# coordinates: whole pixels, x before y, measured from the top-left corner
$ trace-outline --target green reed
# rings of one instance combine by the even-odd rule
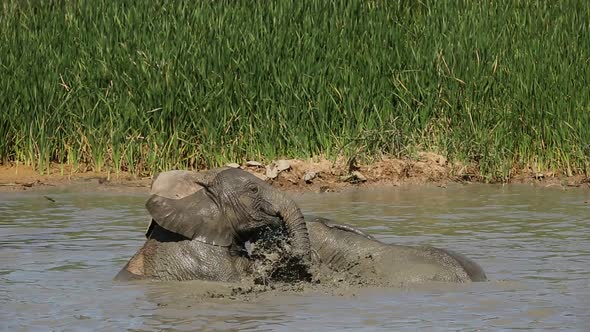
[[[356,154],[363,158],[377,155],[412,156],[412,151],[425,150],[441,153],[454,160],[476,163],[487,180],[503,180],[516,168],[554,169],[572,173],[590,173],[590,6],[586,0],[568,0],[551,2],[516,0],[502,1],[170,1],[160,5],[143,1],[5,0],[0,15],[0,157],[3,162],[17,161],[36,166],[42,173],[53,163],[88,165],[93,169],[149,173],[172,168],[202,168],[248,159],[268,160],[280,157],[336,156]]]

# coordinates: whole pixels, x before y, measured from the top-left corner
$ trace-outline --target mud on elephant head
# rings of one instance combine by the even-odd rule
[[[244,243],[269,226],[274,227],[284,224],[292,240],[293,253],[300,256],[305,263],[310,260],[310,248],[309,239],[303,215],[294,202],[283,194],[252,174],[239,169],[225,168],[202,173],[183,171],[173,171],[160,174],[152,185],[152,194],[145,205],[153,219],[146,233],[149,239],[155,223],[166,230],[179,234],[189,239],[213,245],[227,247],[233,244],[243,247]]]

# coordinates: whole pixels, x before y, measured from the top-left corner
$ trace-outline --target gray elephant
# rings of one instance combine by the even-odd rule
[[[322,282],[337,280],[366,285],[387,286],[398,286],[410,283],[420,283],[432,281],[455,282],[484,281],[488,279],[483,270],[479,265],[463,255],[449,250],[426,246],[419,247],[389,244],[378,241],[373,237],[351,226],[336,224],[326,218],[306,217],[306,226],[308,230],[312,252],[312,262],[316,268],[317,278]]]
[[[151,195],[147,201],[146,207],[152,218],[146,233],[147,240],[114,279],[127,279],[189,280],[193,279],[234,282],[251,275],[252,263],[245,248],[245,243],[258,236],[258,233],[270,227],[284,225],[290,235],[295,256],[300,257],[303,274],[310,258],[309,239],[303,216],[295,203],[284,195],[250,173],[237,169],[218,169],[205,172],[173,171],[162,173],[155,178],[151,188]]]
[[[153,218],[147,233],[148,240],[144,246],[130,261],[120,274],[124,276],[141,276],[159,279],[199,279],[235,281],[250,275],[261,266],[267,269],[264,282],[275,279],[291,281],[300,277],[307,278],[306,269],[311,261],[317,280],[326,281],[326,276],[364,284],[393,285],[431,281],[461,282],[486,280],[485,274],[479,265],[460,254],[447,250],[430,247],[415,247],[385,244],[353,227],[335,224],[324,218],[307,218],[306,223],[294,202],[286,198],[279,190],[273,189],[247,172],[236,169],[203,173],[176,171],[163,173],[157,177],[152,187],[153,195],[146,205]],[[253,246],[265,249],[248,255],[244,247],[245,241],[267,244]],[[279,252],[281,256],[268,267],[265,254]],[[289,240],[289,251],[281,248],[283,232]],[[224,219],[232,220],[228,226]]]

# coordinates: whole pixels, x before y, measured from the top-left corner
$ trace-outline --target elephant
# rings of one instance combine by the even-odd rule
[[[245,247],[246,242],[258,237],[258,233],[273,227],[284,226],[289,234],[295,256],[300,258],[303,276],[310,261],[310,249],[309,239],[303,215],[295,203],[281,192],[273,189],[270,185],[246,171],[230,168],[221,168],[205,172],[171,171],[161,173],[154,178],[146,207],[152,218],[145,235],[147,239],[143,245],[116,276],[115,280],[144,279],[169,280],[191,280],[196,279],[212,281],[238,282],[252,273],[252,262]]]
[[[355,283],[389,286],[430,281],[463,282],[487,280],[485,273],[479,265],[461,254],[433,247],[416,247],[382,243],[370,235],[353,227],[335,223],[327,219],[309,216],[304,218],[296,204],[282,193],[245,171],[234,169],[201,173],[181,171],[172,171],[160,174],[152,184],[152,195],[145,205],[153,218],[146,234],[148,240],[120,273],[124,277],[141,277],[178,280],[195,279],[237,281],[244,277],[252,277],[261,266],[266,270],[259,282],[309,280],[313,273],[316,281],[327,282],[332,278]],[[254,251],[247,252],[245,242],[253,242]],[[288,239],[288,250],[283,249],[284,238]],[[274,261],[268,264],[268,254],[275,256]],[[257,199],[252,199],[255,190]]]
[[[312,254],[312,264],[319,275],[316,279],[324,282],[335,279],[341,281],[366,285],[385,286],[396,286],[428,282],[459,282],[486,281],[487,277],[483,269],[476,263],[463,255],[450,250],[426,246],[418,247],[383,243],[366,233],[351,226],[338,224],[326,218],[306,216],[306,227],[308,231]]]

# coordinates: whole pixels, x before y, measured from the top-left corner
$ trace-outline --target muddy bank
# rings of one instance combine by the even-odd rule
[[[375,185],[403,185],[432,184],[444,187],[447,183],[480,183],[485,181],[474,165],[466,165],[459,163],[452,163],[442,156],[432,153],[419,153],[416,159],[399,159],[383,158],[367,164],[360,163],[355,160],[329,160],[321,158],[306,160],[279,160],[266,165],[255,161],[250,161],[239,164],[227,164],[233,167],[239,167],[247,170],[264,179],[273,185],[284,190],[302,192],[321,192],[340,191],[347,188]],[[152,177],[146,174],[138,175],[125,172],[98,172],[73,170],[70,166],[52,165],[50,174],[41,174],[29,166],[10,164],[0,166],[0,191],[20,191],[38,188],[72,186],[89,187],[95,190],[134,191],[143,191],[150,186]],[[521,183],[539,186],[583,187],[590,189],[590,178],[584,175],[568,176],[560,172],[550,171],[541,172],[530,169],[513,170],[511,177],[504,183]]]

